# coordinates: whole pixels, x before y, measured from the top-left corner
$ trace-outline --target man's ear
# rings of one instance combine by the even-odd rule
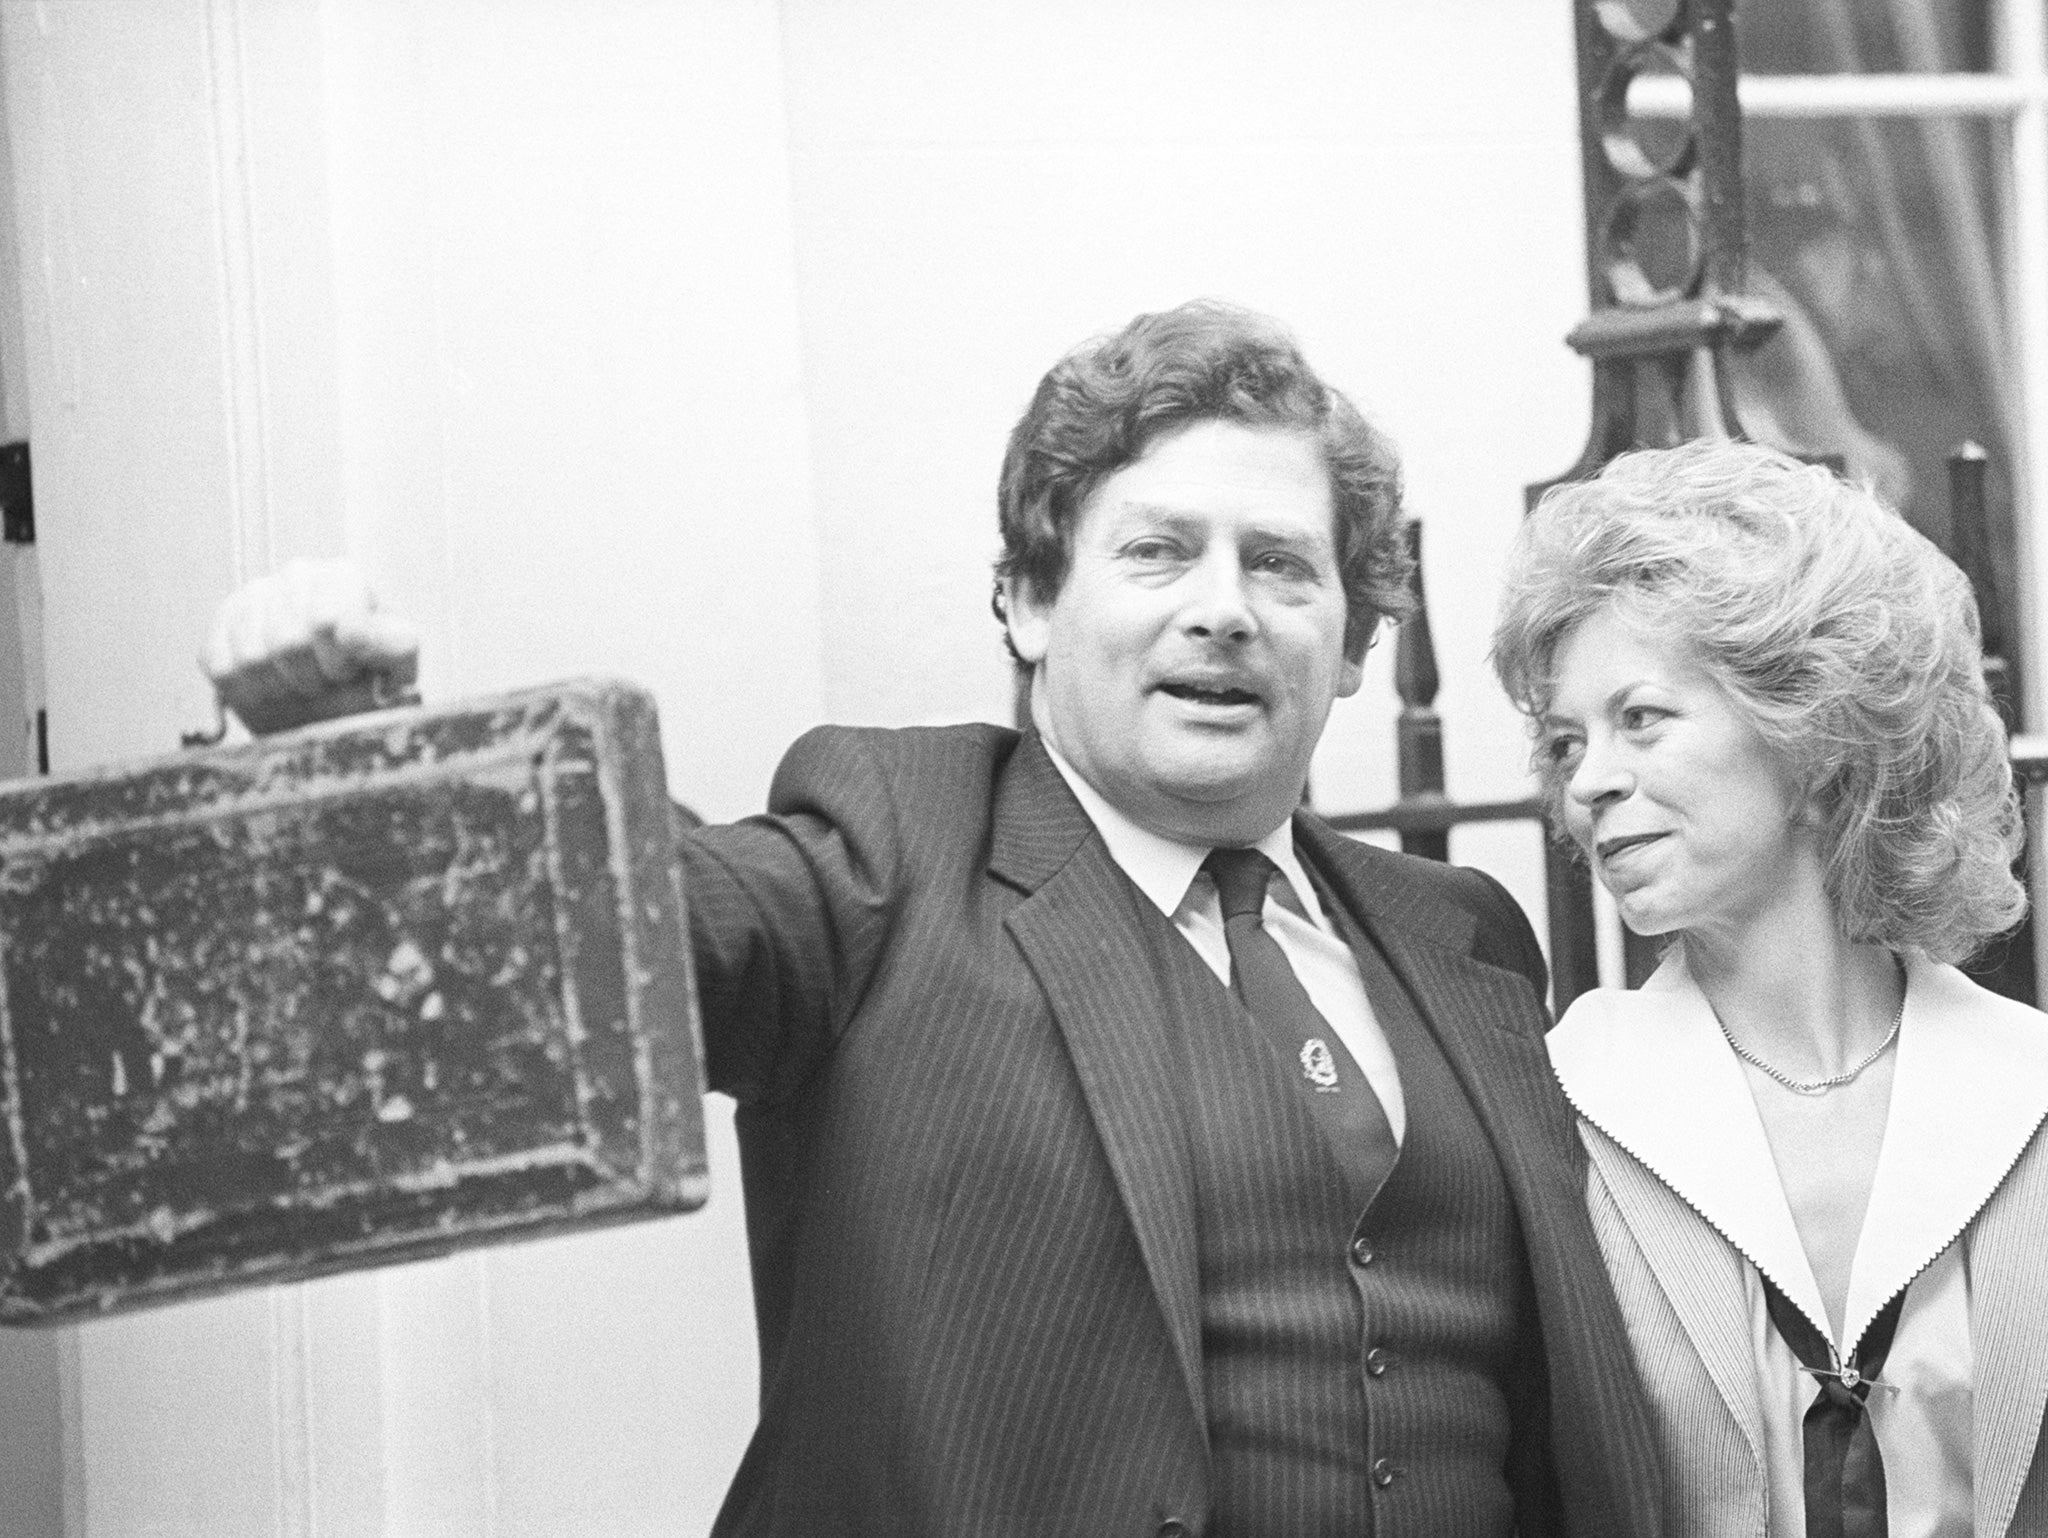
[[[1355,656],[1347,644],[1336,692],[1337,698],[1347,698],[1357,693],[1362,684],[1365,659],[1378,637],[1385,622],[1375,615],[1372,623],[1356,646]]]
[[[1027,579],[1015,576],[1004,579],[1003,592],[1007,629],[1012,649],[1027,667],[1035,667],[1044,657],[1049,641],[1051,604],[1038,602],[1035,586]]]

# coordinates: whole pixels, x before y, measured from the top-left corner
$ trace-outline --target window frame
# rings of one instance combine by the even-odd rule
[[[2016,419],[2007,425],[2012,447],[2019,592],[2018,639],[2026,661],[2027,719],[2048,721],[2048,678],[2044,680],[2039,638],[2048,629],[2038,612],[2040,556],[2048,546],[2041,489],[2048,472],[2048,7],[2043,0],[1993,0],[1994,60],[1989,72],[1739,76],[1737,91],[1744,119],[1909,118],[1952,117],[2003,121],[2008,135],[2004,264],[2017,392]],[[1678,76],[1639,75],[1629,84],[1628,112],[1644,118],[1685,119],[1693,111],[1689,85]]]

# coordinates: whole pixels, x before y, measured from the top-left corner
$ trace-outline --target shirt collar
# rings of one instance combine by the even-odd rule
[[[1212,846],[1183,843],[1142,827],[1114,806],[1068,762],[1050,742],[1040,738],[1047,753],[1103,839],[1114,861],[1163,914],[1171,918],[1190,897],[1190,887]],[[1283,873],[1299,911],[1326,932],[1331,928],[1295,850],[1291,818],[1254,843]]]

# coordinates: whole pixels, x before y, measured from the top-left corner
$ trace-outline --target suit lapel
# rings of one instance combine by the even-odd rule
[[[2048,1150],[2039,1131],[2048,1112],[2048,1037],[2040,1012],[1985,991],[1957,970],[1912,958],[1888,1126],[1857,1257],[1849,1310],[1851,1329],[1964,1232],[1970,1295],[1976,1531],[2006,1534],[2036,1454],[2048,1391],[2048,1272],[2041,1264],[2041,1237],[2048,1220]]]
[[[1544,1145],[1545,1131],[1530,1124],[1534,1109],[1554,1097],[1554,1084],[1540,1038],[1529,1032],[1529,1021],[1542,1018],[1542,1005],[1520,976],[1476,960],[1466,952],[1477,923],[1470,911],[1439,901],[1404,881],[1371,879],[1356,857],[1372,853],[1311,821],[1297,820],[1297,833],[1320,875],[1378,950],[1449,1062],[1490,1137],[1517,1196],[1555,1197],[1569,1188],[1551,1159],[1532,1166],[1530,1151]]]
[[[1719,1237],[1679,1195],[1594,1125],[1587,1144],[1594,1169],[1734,1423],[1740,1430],[1760,1478],[1765,1466],[1763,1423],[1752,1356],[1750,1309],[1740,1254]]]
[[[1478,919],[1472,911],[1441,900],[1407,875],[1395,857],[1337,834],[1312,816],[1296,819],[1297,839],[1316,870],[1379,952],[1449,1063],[1494,1149],[1519,1215],[1535,1288],[1557,1415],[1551,1435],[1565,1483],[1586,1492],[1601,1484],[1575,1465],[1581,1462],[1629,1471],[1604,1487],[1628,1489],[1627,1502],[1580,1513],[1584,1531],[1636,1535],[1656,1531],[1662,1496],[1647,1417],[1625,1331],[1587,1222],[1580,1147],[1538,1031],[1548,1012],[1526,978],[1470,955]]]
[[[1702,997],[1688,984],[1666,990],[1602,991],[1583,996],[1549,1037],[1549,1049],[1563,1089],[1592,1133],[1587,1140],[1595,1170],[1760,1470],[1765,1459],[1765,1431],[1751,1347],[1751,1308],[1743,1262],[1768,1275],[1810,1318],[1827,1319],[1789,1211],[1779,1197],[1776,1168],[1752,1099]],[[1646,1094],[1645,1084],[1674,1086],[1667,1095]]]
[[[1132,912],[1133,891],[1033,734],[1027,735],[1007,768],[996,806],[990,871],[1028,894],[1005,921],[1048,999],[1074,1064],[1168,1327],[1198,1425],[1207,1428],[1201,1359],[1197,1216],[1180,1109],[1175,1093],[1176,1065],[1154,964]]]
[[[2048,1231],[2048,1144],[2038,1132],[2018,1164],[1979,1216],[1968,1238],[1972,1342],[1974,1354],[1975,1498],[1976,1531],[1991,1535],[2006,1535],[2041,1440],[2048,1385],[2048,1268],[2041,1263],[2042,1234]]]

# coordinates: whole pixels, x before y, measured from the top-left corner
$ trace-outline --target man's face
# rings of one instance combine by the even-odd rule
[[[1033,671],[1033,716],[1039,731],[1114,807],[1154,832],[1193,843],[1250,843],[1285,822],[1298,802],[1333,700],[1356,692],[1363,668],[1343,655],[1347,610],[1336,558],[1332,490],[1322,451],[1308,434],[1213,420],[1196,423],[1154,442],[1142,457],[1105,479],[1079,510],[1067,580],[1049,604],[1016,583],[1008,595],[1011,641]]]

